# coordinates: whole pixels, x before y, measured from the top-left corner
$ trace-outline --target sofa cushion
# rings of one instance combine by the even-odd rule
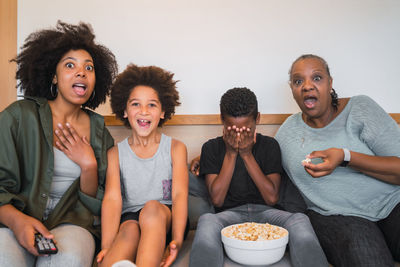
[[[209,195],[205,182],[204,178],[200,177],[197,176],[190,172],[190,167],[189,169],[189,193],[190,195],[200,197],[206,200],[210,199],[209,198]]]
[[[209,200],[209,196],[208,191],[205,184],[204,179],[200,178],[193,174],[189,170],[189,185],[188,208],[188,213],[190,224],[190,230],[196,229],[198,220],[201,215],[205,213],[214,213],[214,208]]]
[[[283,172],[282,176],[281,174],[281,179],[279,195],[279,199],[276,207],[290,212],[300,212],[304,213],[307,207],[305,202],[297,187],[294,185],[286,173],[287,172]]]

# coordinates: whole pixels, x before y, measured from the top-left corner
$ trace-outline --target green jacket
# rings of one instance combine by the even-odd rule
[[[39,220],[49,229],[53,228],[62,223],[69,223],[83,227],[100,238],[100,227],[94,225],[96,216],[100,215],[101,203],[104,193],[105,180],[107,164],[107,150],[114,145],[113,139],[105,126],[103,117],[89,110],[85,109],[90,118],[90,140],[98,165],[98,174],[99,184],[96,198],[86,195],[80,191],[80,178],[75,180],[46,220],[43,219],[52,180],[54,167],[53,140],[53,127],[51,110],[46,99],[40,98],[26,97],[26,99],[15,102],[0,113],[0,205],[11,204],[22,212]]]

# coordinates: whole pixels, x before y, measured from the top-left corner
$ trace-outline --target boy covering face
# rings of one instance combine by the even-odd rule
[[[252,91],[246,88],[234,88],[227,91],[221,98],[220,105],[221,119],[223,123],[223,135],[208,141],[203,145],[200,160],[200,177],[204,178],[210,197],[215,209],[215,214],[208,213],[201,216],[199,220],[195,237],[190,255],[190,266],[222,266],[224,257],[220,234],[222,228],[234,224],[246,222],[270,223],[286,228],[289,232],[290,255],[293,266],[328,266],[328,263],[307,217],[300,213],[291,213],[273,208],[279,197],[280,174],[282,170],[280,149],[278,143],[271,137],[256,133],[256,126],[260,118],[256,96]]]

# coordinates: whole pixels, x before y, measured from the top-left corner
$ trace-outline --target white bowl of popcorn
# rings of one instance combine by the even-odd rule
[[[281,227],[273,225],[250,222],[227,226],[221,230],[221,237],[226,253],[230,259],[238,263],[246,265],[265,265],[272,264],[279,261],[283,256],[288,242],[289,234],[287,230]]]

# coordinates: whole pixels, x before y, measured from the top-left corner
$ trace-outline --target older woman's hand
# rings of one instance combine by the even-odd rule
[[[344,153],[342,149],[334,148],[328,148],[330,149],[319,151],[315,151],[311,153],[306,157],[310,159],[315,158],[321,158],[323,162],[322,163],[314,164],[311,162],[302,162],[305,169],[312,177],[316,178],[328,175],[334,171],[334,169],[342,163],[344,158]]]

